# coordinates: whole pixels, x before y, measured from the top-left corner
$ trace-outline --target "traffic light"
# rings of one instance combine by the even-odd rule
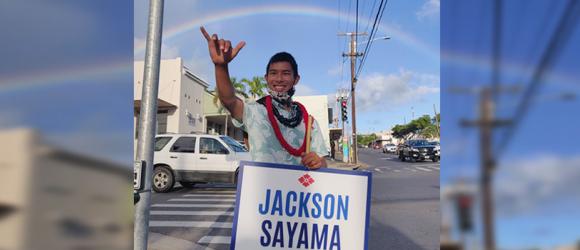
[[[347,104],[346,100],[343,100],[341,104],[342,117],[342,121],[346,121],[347,119]]]
[[[462,194],[457,196],[456,204],[457,208],[458,217],[459,225],[461,231],[471,231],[473,227],[472,214],[473,200],[471,196],[466,194]]]

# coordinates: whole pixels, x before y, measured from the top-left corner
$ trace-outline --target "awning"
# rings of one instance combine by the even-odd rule
[[[177,106],[170,103],[161,99],[157,99],[157,103],[158,111],[168,110],[172,110],[177,108]],[[134,109],[136,113],[139,113],[141,106],[141,100],[134,100]]]

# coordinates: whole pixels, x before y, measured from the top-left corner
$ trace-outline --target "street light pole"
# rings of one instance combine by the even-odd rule
[[[148,242],[149,218],[149,213],[151,198],[151,193],[153,166],[153,157],[157,104],[160,63],[162,32],[163,8],[164,0],[151,0],[150,5],[150,10],[148,22],[148,30],[146,44],[146,52],[144,66],[144,82],[142,92],[142,98],[139,121],[140,126],[138,127],[139,135],[137,146],[137,160],[139,166],[137,169],[144,178],[142,185],[139,189],[140,198],[136,205],[135,211],[134,234],[134,249],[139,250],[146,250]]]

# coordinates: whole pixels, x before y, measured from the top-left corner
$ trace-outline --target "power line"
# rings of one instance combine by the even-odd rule
[[[372,16],[372,15],[374,12],[376,5],[376,3],[379,1],[374,1],[372,8],[370,12],[370,15],[368,16]],[[369,18],[367,24],[367,26],[365,28],[365,32],[368,32],[368,29],[370,25],[371,21],[371,19]]]
[[[363,52],[363,56],[360,64],[356,74],[357,79],[365,63],[368,56],[368,53],[370,53],[370,49],[374,38],[378,29],[377,23],[378,24],[379,23],[386,8],[386,3],[387,5],[388,1],[381,0],[381,4],[379,5],[379,9],[375,18],[371,32],[369,37],[369,41],[365,47],[365,49]]]
[[[542,81],[543,76],[557,57],[568,40],[572,31],[580,16],[580,1],[571,0],[564,9],[564,13],[560,19],[551,39],[546,49],[542,55],[541,60],[533,75],[532,79],[525,92],[522,100],[516,109],[516,111],[512,126],[509,127],[508,130],[500,143],[496,154],[501,154],[507,146],[514,134],[516,129],[525,115],[527,113],[532,102]]]
[[[355,34],[358,34],[358,23],[359,17],[358,19],[359,9],[359,2],[360,1],[356,0],[356,16],[355,23],[356,21],[355,26]],[[355,36],[355,45],[358,41],[358,36]]]

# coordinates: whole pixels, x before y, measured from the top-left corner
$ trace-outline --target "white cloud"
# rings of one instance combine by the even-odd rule
[[[497,182],[495,190],[496,194],[496,203],[498,206],[498,212],[503,215],[509,215],[527,213],[533,212],[547,205],[554,204],[557,202],[566,202],[565,206],[559,208],[564,210],[571,204],[575,207],[580,206],[580,196],[577,195],[580,188],[580,157],[578,155],[565,158],[555,156],[545,155],[536,157],[529,159],[519,160],[500,165],[497,175]]]
[[[440,9],[440,0],[427,0],[422,6],[420,10],[416,12],[417,17],[420,21],[426,18],[437,18],[439,17]]]
[[[161,59],[173,59],[179,57],[180,57],[180,52],[179,48],[175,46],[171,46],[164,44],[162,44],[161,49]]]
[[[404,104],[420,100],[427,95],[439,93],[439,85],[438,76],[420,74],[405,70],[401,70],[398,74],[391,74],[387,75],[377,74],[372,74],[359,80],[357,86],[357,107],[362,111],[373,109],[379,109],[392,108]]]
[[[193,73],[210,84],[210,85],[214,85],[215,83],[214,69],[209,55],[206,54],[201,56],[193,56],[189,59],[184,59],[184,65]]]
[[[317,91],[316,90],[312,88],[307,86],[306,84],[300,83],[295,86],[296,89],[295,96],[304,96],[317,95]]]

